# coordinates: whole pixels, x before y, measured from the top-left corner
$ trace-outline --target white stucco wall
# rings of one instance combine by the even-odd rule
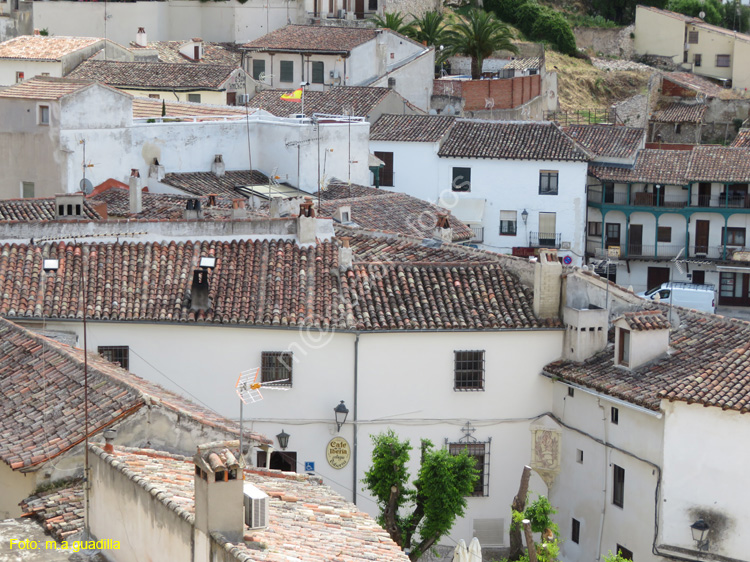
[[[389,65],[387,73],[369,85],[374,86],[389,87],[389,79],[396,80],[393,89],[413,104],[425,111],[429,110],[432,95],[435,63],[434,50],[431,49],[418,57],[402,65]]]
[[[36,473],[33,472],[25,474],[17,470],[12,470],[9,465],[0,461],[0,519],[16,518],[21,515],[21,510],[18,504],[32,493],[36,486]]]
[[[372,153],[379,151],[393,153],[393,186],[385,186],[387,190],[402,192],[427,201],[435,203],[440,198],[439,177],[438,167],[433,164],[437,161],[438,143],[375,141],[370,141],[370,149]]]
[[[24,72],[24,80],[46,73],[53,77],[62,77],[62,62],[14,60],[7,59],[0,61],[0,86],[10,86],[16,83],[16,72]]]
[[[656,55],[672,57],[673,62],[678,63],[682,62],[683,49],[685,41],[685,23],[679,19],[640,6],[636,7],[634,48],[637,55]]]

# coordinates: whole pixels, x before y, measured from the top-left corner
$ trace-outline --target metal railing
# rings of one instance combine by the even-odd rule
[[[624,245],[619,247],[619,258],[644,258],[671,259],[680,255],[682,259],[707,260],[732,260],[735,252],[744,249],[737,246],[726,245],[726,249],[721,245],[689,246],[686,253],[684,244],[679,245],[675,244],[637,244],[629,243],[626,249]],[[607,257],[611,252],[607,248],[603,248],[600,239],[589,239],[586,243],[586,254],[600,258]]]
[[[529,235],[529,246],[533,247],[556,248],[560,248],[561,238],[561,233],[530,232]]]
[[[470,242],[482,243],[484,238],[484,226],[468,225],[471,229],[474,235]]]
[[[609,192],[603,194],[601,189],[589,188],[587,195],[588,203],[627,205],[642,207],[673,208],[681,209],[687,207],[750,209],[750,195],[732,195],[728,197],[724,194],[716,195],[694,195],[689,200],[686,191],[684,196],[676,195],[663,195],[654,193],[632,192],[629,200],[627,193],[619,192]]]

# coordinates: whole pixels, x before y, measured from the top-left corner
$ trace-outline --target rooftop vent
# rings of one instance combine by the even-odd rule
[[[195,311],[200,310],[206,310],[210,308],[208,273],[207,269],[195,269],[193,273],[193,279],[191,287],[191,310]]]
[[[84,217],[84,197],[82,193],[76,193],[74,194],[59,194],[55,196],[55,219],[79,219]]]
[[[269,515],[269,510],[268,505],[269,499],[268,495],[251,484],[246,482],[243,487],[244,497],[244,517],[245,525],[252,529],[263,528],[268,525]]]

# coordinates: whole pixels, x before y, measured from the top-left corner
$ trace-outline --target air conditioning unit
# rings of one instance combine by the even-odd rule
[[[237,104],[240,105],[244,105],[248,103],[249,103],[250,99],[251,99],[249,94],[246,94],[242,93],[244,94],[239,94],[236,96]]]
[[[246,482],[243,484],[245,524],[250,528],[263,528],[268,525],[269,515],[269,506],[268,508],[269,499],[268,495],[251,484]]]

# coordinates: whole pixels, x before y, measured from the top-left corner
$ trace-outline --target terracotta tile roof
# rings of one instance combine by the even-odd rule
[[[437,142],[444,137],[456,121],[455,117],[435,115],[402,115],[384,114],[371,126],[370,135],[370,141],[430,142]]]
[[[243,45],[244,49],[255,51],[277,51],[349,53],[352,49],[376,38],[377,30],[370,28],[342,27],[302,25],[288,25]]]
[[[734,140],[731,145],[732,147],[743,148],[750,148],[750,129],[744,128],[739,131],[737,136]]]
[[[255,110],[242,107],[183,102],[135,97],[133,101],[133,119],[151,118],[158,119],[162,117],[162,107],[166,109],[166,117],[173,118],[195,118],[199,120],[213,120],[227,117],[237,119],[242,119],[248,114],[252,114]]]
[[[612,345],[583,363],[559,361],[546,366],[544,372],[551,376],[582,385],[652,410],[658,410],[662,399],[675,400],[734,410],[744,413],[750,412],[750,324],[705,313],[689,312],[682,308],[679,313],[682,325],[670,334],[670,354],[631,372],[613,365],[614,351]],[[660,310],[666,311],[668,307],[664,306]]]
[[[212,533],[212,537],[220,543],[233,558],[246,562],[276,562],[282,560],[335,560],[343,562],[408,562],[408,558],[371,516],[361,511],[357,507],[323,484],[320,478],[303,474],[250,468],[244,470],[244,480],[269,495],[268,526],[261,529],[245,529],[245,543],[230,543],[218,533]],[[116,447],[112,455],[95,446],[91,446],[91,452],[128,477],[150,495],[190,523],[194,523],[195,514],[194,491],[194,464],[192,459],[157,451]]]
[[[644,129],[630,127],[594,124],[592,125],[573,125],[563,128],[564,132],[594,155],[615,158],[632,158],[642,146],[646,133]]]
[[[75,80],[64,78],[46,77],[38,76],[4,89],[0,90],[0,97],[46,100],[56,100],[61,98],[66,95],[82,90],[94,84],[94,82],[87,80]],[[123,96],[129,95],[121,92]]]
[[[0,200],[0,221],[48,221],[55,220],[55,198],[36,198],[34,199],[12,199]],[[88,201],[84,201],[84,217],[93,220],[98,220],[102,218]]]
[[[83,351],[35,334],[0,317],[0,394],[4,397],[0,404],[0,433],[5,437],[0,442],[0,459],[15,470],[36,466],[65,452],[84,440],[84,411],[81,407],[84,361]],[[88,359],[90,436],[145,406],[149,400],[159,400],[162,405],[200,423],[238,434],[238,425],[155,384],[140,378],[95,354],[90,353]],[[49,291],[55,283],[50,278],[44,283],[35,283],[36,291],[41,284]],[[34,264],[35,278],[41,280],[42,272]],[[19,278],[6,271],[5,280]]]
[[[644,310],[640,311],[627,312],[620,317],[625,321],[630,329],[634,331],[642,331],[668,329],[670,328],[670,324],[666,317],[661,310]]]
[[[533,69],[537,69],[541,67],[542,61],[542,57],[529,57],[525,58],[520,58],[512,60],[502,68],[505,69],[513,69],[520,70]]]
[[[352,114],[358,116],[369,116],[386,98],[391,93],[400,97],[396,92],[387,88],[377,87],[338,86],[322,92],[318,91],[306,91],[304,100],[305,112],[307,116],[317,113],[336,115],[343,115],[348,108],[352,108]],[[284,117],[299,113],[301,109],[301,103],[282,100],[281,95],[289,93],[290,89],[275,89],[263,90],[257,94],[250,100],[249,105],[266,111],[277,116]]]
[[[639,151],[634,167],[599,166],[592,163],[589,167],[589,173],[603,181],[658,183],[674,185],[684,185],[688,183],[687,175],[691,155],[691,151],[686,151],[655,149],[644,149]]]
[[[180,48],[185,44],[185,41],[158,41],[154,42],[149,42],[146,47],[141,47],[132,41],[130,44],[130,50],[137,54],[139,50],[149,49],[155,51],[160,61],[165,63],[198,64],[209,64],[230,65],[236,67],[240,66],[242,57],[240,49],[238,45],[234,43],[230,43],[202,42],[202,58],[197,61],[191,58],[186,57],[179,52]]]
[[[449,132],[438,153],[440,157],[539,160],[585,161],[590,159],[589,155],[572,141],[556,124],[549,122],[499,122],[458,120]]]
[[[39,522],[45,530],[56,540],[62,542],[69,537],[84,530],[84,493],[81,483],[44,493],[33,495],[23,500],[20,504],[23,513],[22,517],[31,517]]]
[[[43,61],[61,61],[61,57],[104,41],[100,38],[32,35],[23,35],[0,43],[0,59],[17,59]]]
[[[419,238],[432,238],[439,214],[448,214],[448,220],[453,233],[452,242],[468,241],[473,238],[473,230],[441,207],[403,193],[389,192],[383,190],[361,186],[352,186],[358,188],[358,196],[349,198],[322,200],[319,209],[319,216],[331,218],[339,207],[348,205],[351,209],[351,221],[364,228],[384,232],[391,232]],[[375,193],[365,196],[365,189]]]
[[[701,103],[696,104],[680,103],[671,103],[663,108],[654,112],[651,117],[651,121],[663,123],[702,123],[704,115],[708,105]]]
[[[98,60],[87,60],[76,67],[68,76],[74,79],[85,79],[99,81],[115,87],[140,90],[161,89],[197,89],[222,91],[226,82],[237,68],[233,66],[210,64],[190,65],[174,63],[159,63]]]
[[[146,219],[166,219],[171,220],[183,218],[186,205],[189,200],[200,199],[204,219],[221,220],[231,218],[232,210],[232,199],[220,196],[216,198],[216,206],[208,207],[208,197],[199,197],[192,195],[182,195],[142,192],[142,212],[137,214],[130,214],[129,193],[127,188],[111,187],[89,197],[88,201],[95,203],[107,203],[107,216]],[[242,197],[238,194],[236,198]]]
[[[687,176],[690,181],[742,182],[750,182],[750,149],[718,146],[700,145],[693,149]]]
[[[265,185],[269,184],[269,178],[264,174],[256,170],[226,171],[224,176],[220,177],[211,172],[173,173],[167,173],[161,182],[191,194],[202,196],[216,194],[231,198],[235,198],[241,195],[234,188],[241,185]]]
[[[668,72],[663,75],[664,79],[671,81],[689,89],[695,90],[697,92],[705,95],[709,98],[732,99],[740,99],[742,96],[730,89],[724,88],[708,79],[698,75],[685,72]]]
[[[377,189],[372,187],[355,184],[350,184],[340,181],[330,181],[327,185],[321,192],[320,197],[321,201],[326,201],[340,199],[346,199],[358,197],[387,196],[393,193],[384,189]]]
[[[143,243],[129,242],[76,245],[64,242],[43,245],[7,244],[0,246],[0,315],[10,318],[81,318],[79,266],[82,249],[87,256],[88,316],[93,319],[108,321],[151,321],[173,323],[201,323],[291,327],[308,326],[345,330],[490,329],[559,327],[559,322],[537,320],[532,311],[532,294],[511,273],[505,271],[496,255],[450,244],[438,245],[397,236],[374,236],[358,231],[352,233],[353,268],[339,272],[337,239],[302,248],[290,240],[264,240]],[[190,310],[191,278],[200,256],[215,255],[218,264],[209,277],[211,307],[207,310]],[[43,287],[39,282],[42,258],[50,256],[60,258],[60,268]]]

